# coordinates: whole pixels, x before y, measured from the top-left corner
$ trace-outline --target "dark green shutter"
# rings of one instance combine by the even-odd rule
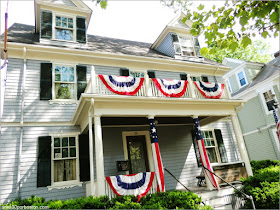
[[[129,76],[129,69],[127,69],[121,68],[120,71],[120,76]]]
[[[219,152],[221,158],[221,162],[223,163],[227,163],[228,161],[227,155],[223,140],[222,134],[220,129],[214,129],[215,134],[218,146]]]
[[[78,17],[76,18],[77,34],[77,42],[82,43],[86,43],[86,19],[84,18]]]
[[[204,82],[208,82],[209,81],[207,76],[202,76],[202,81]]]
[[[50,39],[52,38],[52,12],[48,11],[41,11],[41,38],[45,38]]]
[[[86,79],[87,72],[87,68],[86,66],[82,66],[78,65],[76,66],[77,82],[77,99],[78,101],[82,93],[84,93],[85,89],[87,85],[87,77]]]
[[[202,165],[200,157],[198,148],[197,141],[195,133],[195,130],[191,130],[193,141],[194,148],[196,156],[198,166],[202,166]]]
[[[150,78],[155,78],[155,72],[153,71],[149,71],[147,72],[149,77]]]
[[[180,79],[183,80],[187,80],[187,74],[180,74]]]
[[[40,84],[40,100],[51,100],[52,98],[52,64],[50,63],[41,63],[41,67]]]
[[[86,135],[79,135],[79,154],[80,172],[80,181],[89,181],[90,179],[90,170],[89,153],[89,138],[88,134]]]
[[[38,149],[37,168],[37,187],[43,187],[50,186],[51,184],[51,137],[49,136],[42,136],[38,137]]]
[[[194,37],[193,39],[194,45],[196,56],[201,56],[200,51],[200,45],[197,37]]]

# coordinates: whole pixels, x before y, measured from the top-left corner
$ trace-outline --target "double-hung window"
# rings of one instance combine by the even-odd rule
[[[55,186],[56,183],[61,183],[77,181],[79,180],[78,171],[78,158],[77,152],[78,154],[77,141],[77,136],[53,136],[52,139],[52,152],[53,156],[52,167],[52,182]]]
[[[247,80],[245,74],[245,73],[243,70],[239,72],[238,71],[237,76],[240,88],[241,87],[242,87],[246,85],[247,85]]]
[[[58,65],[54,65],[54,94],[55,99],[71,99],[75,100],[76,98],[76,80],[75,75],[76,75],[74,66]]]
[[[205,130],[207,131],[202,131],[202,135],[203,137],[204,143],[206,150],[210,163],[217,163],[219,159],[219,155],[216,141],[212,130]]]
[[[181,36],[176,35],[178,34],[172,34],[172,39],[175,52],[175,54],[185,56],[194,56],[195,54],[194,52],[193,41],[191,37]]]
[[[73,18],[61,16],[55,16],[55,39],[71,41],[73,41],[73,31],[74,29]]]
[[[268,114],[271,111],[273,111],[273,106],[275,110],[276,109],[278,108],[277,101],[273,88],[272,88],[268,90],[267,91],[262,93],[263,98],[265,103],[265,108],[267,111]]]

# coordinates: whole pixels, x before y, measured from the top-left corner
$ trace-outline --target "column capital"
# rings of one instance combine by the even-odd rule
[[[99,118],[103,115],[99,114],[93,114],[93,117],[99,117]]]
[[[150,119],[154,119],[155,115],[148,115],[147,118]]]
[[[194,119],[199,117],[200,116],[194,115],[191,117]]]

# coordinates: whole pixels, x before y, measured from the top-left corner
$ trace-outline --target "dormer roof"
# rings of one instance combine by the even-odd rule
[[[182,12],[180,12],[169,22],[156,40],[151,47],[151,49],[156,49],[166,36],[169,32],[178,33],[189,34],[192,26],[192,22],[189,20],[188,20],[184,23],[183,24],[182,20],[186,15]]]
[[[47,10],[65,13],[72,14],[79,16],[87,17],[86,18],[86,24],[88,27],[92,11],[82,0],[34,0],[35,8],[35,32],[38,33],[40,29],[40,11],[43,10]]]

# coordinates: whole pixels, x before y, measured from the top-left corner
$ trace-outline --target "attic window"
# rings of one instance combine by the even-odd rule
[[[175,54],[185,56],[195,56],[194,48],[193,45],[193,41],[191,37],[181,36],[176,35],[178,34],[172,34],[172,38],[175,52]]]
[[[56,16],[55,19],[55,38],[58,39],[70,41],[73,41],[73,18],[69,18],[61,16]]]

